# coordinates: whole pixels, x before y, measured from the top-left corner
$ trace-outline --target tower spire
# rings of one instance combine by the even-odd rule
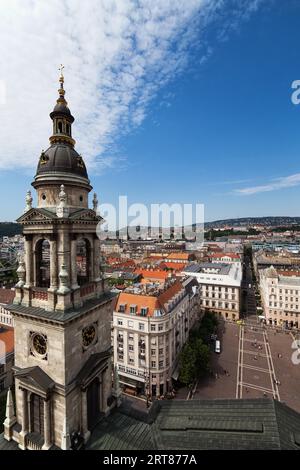
[[[64,65],[61,64],[59,68],[60,73],[59,80],[59,86],[58,93],[59,95],[56,101],[56,104],[53,110],[50,114],[50,116],[53,122],[53,133],[50,139],[50,144],[59,143],[63,142],[68,144],[73,147],[75,145],[75,141],[72,137],[72,123],[74,122],[74,118],[71,113],[67,102],[65,98],[64,79],[64,73],[63,75]]]
[[[58,89],[59,95],[59,99],[61,98],[65,100],[64,97],[65,93],[64,86],[64,77],[63,72],[64,66],[62,63],[59,68],[60,74],[59,80],[60,86],[59,91]]]

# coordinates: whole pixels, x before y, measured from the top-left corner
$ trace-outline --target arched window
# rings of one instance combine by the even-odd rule
[[[77,272],[77,279],[78,285],[82,286],[83,285],[88,283],[91,279],[91,275],[90,271],[91,267],[91,253],[90,244],[88,240],[83,238],[83,239],[78,240],[77,245],[77,254],[76,258]]]
[[[58,123],[58,133],[62,133],[63,132],[62,127],[62,123],[60,120]]]
[[[50,286],[50,246],[49,241],[45,239],[42,239],[37,242],[35,252],[35,260],[36,258],[35,267],[35,271],[36,287],[40,287],[49,288]]]
[[[70,125],[68,124],[66,124],[66,132],[69,136],[70,134]]]

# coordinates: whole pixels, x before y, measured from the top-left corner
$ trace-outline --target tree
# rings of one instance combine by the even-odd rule
[[[181,352],[179,364],[180,368],[179,381],[188,386],[192,384],[195,380],[202,376],[207,372],[209,363],[210,356],[210,352],[209,348],[203,341],[200,337],[192,337],[186,344]]]
[[[196,376],[196,357],[192,342],[188,341],[185,345],[180,355],[179,364],[180,368],[179,381],[188,386],[192,384]]]

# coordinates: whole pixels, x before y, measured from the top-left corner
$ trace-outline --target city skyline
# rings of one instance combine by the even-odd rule
[[[0,152],[1,178],[0,196],[3,202],[9,193],[13,195],[0,213],[1,220],[13,221],[23,209],[26,191],[30,186],[39,152],[46,148],[51,129],[49,114],[55,101],[58,59],[65,64],[66,98],[75,117],[74,133],[78,150],[82,149],[100,201],[115,204],[119,195],[126,194],[130,203],[204,203],[206,221],[249,216],[300,216],[297,204],[300,180],[297,163],[299,144],[296,139],[300,108],[292,103],[292,82],[298,79],[296,42],[299,37],[297,15],[300,6],[292,0],[287,7],[271,1],[245,1],[239,8],[234,0],[222,8],[212,1],[202,2],[193,1],[186,5],[184,17],[180,19],[178,14],[184,7],[183,2],[175,2],[173,11],[167,4],[159,16],[154,5],[149,19],[143,4],[136,28],[146,23],[145,33],[139,35],[130,22],[133,14],[129,1],[111,11],[102,11],[100,6],[91,6],[98,19],[106,14],[110,19],[102,38],[103,48],[99,48],[100,35],[96,37],[92,54],[83,62],[87,36],[80,30],[76,42],[69,32],[71,24],[83,13],[78,6],[71,10],[69,23],[45,33],[57,38],[53,47],[60,45],[58,57],[49,46],[44,52],[43,41],[35,39],[47,16],[53,18],[55,5],[46,7],[33,3],[37,24],[29,34],[28,27],[29,18],[14,10],[18,2],[3,8],[2,44],[7,44],[9,26],[14,26],[18,33],[2,56],[6,64],[6,77],[0,77],[4,90],[0,110],[4,124],[1,132],[2,148]],[[29,61],[27,56],[20,62],[19,51],[23,40],[35,45],[37,57]],[[125,42],[128,38],[124,32],[126,23],[131,24],[129,36],[140,41],[139,45]],[[114,37],[116,51],[108,47],[110,34]],[[97,32],[96,23],[91,19],[91,30]],[[125,62],[130,59],[133,65],[127,71]],[[107,60],[105,64],[99,64],[105,52]],[[164,34],[157,27],[163,23],[165,28]],[[163,67],[167,57],[168,67]],[[138,71],[143,61],[143,71]]]

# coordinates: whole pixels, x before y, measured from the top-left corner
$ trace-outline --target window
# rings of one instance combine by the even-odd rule
[[[129,344],[128,347],[129,351],[134,351],[134,346],[131,344]]]
[[[148,311],[148,307],[142,307],[141,310],[141,316],[146,316]]]
[[[123,361],[124,357],[123,358],[123,354],[118,354],[118,359],[119,361]]]
[[[127,304],[120,304],[119,307],[119,312],[124,313],[125,313],[126,305]]]
[[[130,364],[134,364],[134,358],[133,357],[129,357],[129,362]]]
[[[156,331],[156,325],[155,324],[151,324],[150,329],[151,327],[151,331]]]
[[[163,324],[161,324],[158,326],[158,330],[161,331],[163,330]]]
[[[164,362],[165,361],[161,360],[159,362],[159,367],[160,369],[163,368],[164,364]]]
[[[151,367],[154,368],[156,367],[156,361],[151,361]]]
[[[128,321],[128,326],[129,328],[133,328],[134,326],[134,322],[132,321]]]
[[[118,320],[118,325],[121,326],[123,325],[123,320],[119,319]]]
[[[155,356],[156,352],[156,350],[155,349],[151,349],[151,355],[154,356]]]
[[[129,340],[133,341],[134,339],[134,335],[133,334],[129,334],[128,336],[128,340]]]
[[[144,324],[143,323],[139,323],[139,329],[140,331],[144,331]]]
[[[163,350],[161,347],[159,350],[159,355],[163,355]]]
[[[135,314],[136,312],[136,305],[130,305],[130,314]]]

